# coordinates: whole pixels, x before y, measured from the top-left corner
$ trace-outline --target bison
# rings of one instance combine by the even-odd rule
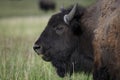
[[[97,2],[93,5],[87,8],[84,8],[76,5],[71,9],[64,9],[60,12],[52,16],[49,21],[48,24],[43,32],[36,42],[35,41],[34,49],[37,53],[43,55],[43,59],[52,63],[56,70],[59,76],[63,77],[67,74],[73,75],[71,74],[74,72],[85,71],[83,72],[88,73],[93,72],[93,76],[94,80],[120,80],[120,42],[119,44],[120,38],[120,4],[120,0],[97,0]]]
[[[56,6],[55,2],[51,0],[40,0],[39,4],[39,8],[45,11],[51,10],[55,10]]]
[[[57,72],[60,77],[64,77],[67,73],[71,75],[73,72],[73,71],[77,72],[78,71],[83,71],[87,73],[89,73],[92,71],[93,65],[93,55],[92,40],[92,36],[88,36],[92,33],[88,33],[80,23],[80,17],[82,16],[85,9],[82,7],[78,7],[76,4],[73,8],[69,9],[62,9],[61,12],[58,13],[52,16],[49,21],[45,29],[42,33],[38,40],[35,42],[34,49],[38,54],[42,54],[43,56],[42,58],[46,61],[50,61],[54,67],[55,67]]]

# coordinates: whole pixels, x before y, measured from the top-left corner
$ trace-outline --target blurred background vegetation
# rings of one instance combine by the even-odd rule
[[[45,13],[47,13],[45,15],[49,15],[49,13],[54,13],[53,12],[53,11],[48,12],[48,13],[44,12],[40,10],[39,9],[38,4],[39,0],[0,0],[0,17],[4,17],[19,16],[32,16],[30,15],[35,16],[35,15],[38,16],[43,15]],[[57,7],[56,11],[60,9],[59,8],[62,6],[66,6],[64,7],[69,6],[73,4],[78,3],[82,5],[83,6],[87,6],[94,2],[96,0],[54,0],[57,5]]]
[[[45,12],[39,9],[38,4],[39,1],[37,0],[0,0],[0,80],[68,80],[71,78],[67,77],[63,79],[58,77],[54,69],[51,64],[43,61],[40,56],[39,56],[33,51],[32,47],[35,41],[39,36],[45,27],[51,15],[59,11],[59,9],[62,5],[66,7],[72,4],[77,3],[81,4],[81,5],[86,7],[95,2],[95,0],[53,0],[55,1],[57,5],[57,9],[55,11],[51,11]],[[89,76],[84,75],[84,73],[76,74],[75,73],[72,77],[72,80],[92,80],[92,76],[91,75]]]

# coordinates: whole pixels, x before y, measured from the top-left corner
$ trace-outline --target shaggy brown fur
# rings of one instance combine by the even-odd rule
[[[96,4],[87,9],[82,18],[82,23],[84,24],[85,28],[89,34],[89,35],[93,35],[93,39],[94,57],[94,80],[120,80],[120,42],[119,44],[120,38],[120,0],[98,0]]]
[[[93,45],[94,47],[94,80],[120,80],[120,42],[119,44],[120,38],[120,0],[100,0],[98,1],[97,1],[96,5],[93,6],[87,10],[85,15],[83,17],[83,23],[87,28],[91,28],[90,32],[94,30],[93,36],[94,35]]]

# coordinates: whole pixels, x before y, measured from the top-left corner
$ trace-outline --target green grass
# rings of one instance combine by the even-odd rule
[[[40,56],[39,56],[33,51],[32,47],[35,41],[38,37],[44,28],[48,20],[49,16],[44,16],[46,17],[20,17],[8,18],[4,18],[0,19],[0,43],[1,41],[0,48],[0,80],[69,80],[69,77],[65,77],[64,79],[58,77],[54,69],[51,64],[43,61]],[[87,80],[87,78],[89,77],[83,74],[74,74],[74,76],[72,76],[72,80]],[[92,79],[91,75],[90,78],[88,80],[92,80]]]

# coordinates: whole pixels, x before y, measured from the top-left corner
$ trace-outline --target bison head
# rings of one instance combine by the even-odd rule
[[[79,68],[82,70],[87,71],[91,70],[91,61],[88,60],[88,64],[86,60],[84,60],[84,56],[86,53],[81,51],[83,50],[82,46],[81,49],[80,51],[80,47],[79,47],[81,43],[80,42],[81,37],[80,37],[83,33],[80,23],[80,17],[82,16],[84,9],[76,5],[71,9],[62,9],[61,12],[58,13],[52,16],[49,21],[48,24],[45,29],[42,33],[41,35],[35,43],[34,47],[35,52],[37,52],[37,54],[41,54],[43,59],[43,60],[51,62],[52,64],[56,69],[57,73],[60,77],[64,77],[66,74],[70,74],[70,76],[73,72],[74,71],[78,71],[78,67]]]

